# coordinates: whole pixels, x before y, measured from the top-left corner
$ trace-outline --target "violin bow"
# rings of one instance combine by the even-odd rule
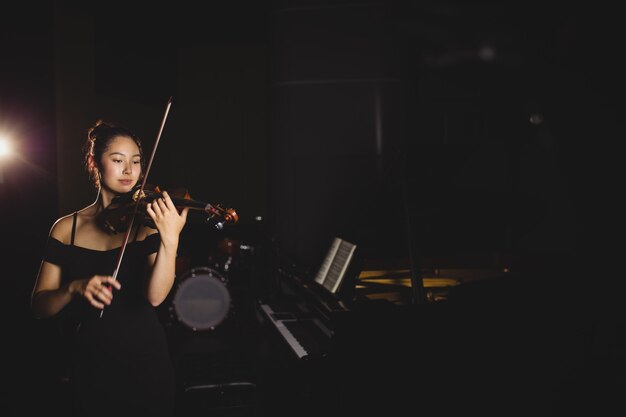
[[[165,110],[153,149],[147,165],[146,171],[144,175],[138,195],[139,196],[143,195],[144,188],[147,181],[148,176],[160,139],[162,133],[170,110],[173,98],[171,95],[166,105]],[[135,217],[138,211],[140,198],[137,198],[135,202],[133,214],[125,234],[123,243],[118,254],[117,263],[112,277],[115,281],[123,258]],[[100,313],[101,318],[103,315],[104,309],[102,309]]]

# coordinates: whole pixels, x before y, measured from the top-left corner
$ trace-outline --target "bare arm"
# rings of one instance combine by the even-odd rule
[[[61,288],[60,284],[61,280],[61,267],[42,260],[39,271],[36,283],[31,296],[31,309],[35,318],[43,318],[53,316],[62,310],[73,298],[68,285]]]
[[[61,286],[61,268],[51,263],[43,261],[40,268],[36,283],[31,296],[31,309],[35,318],[44,318],[53,316],[57,314],[71,302],[74,297],[81,296],[85,298],[96,308],[101,309],[110,304],[113,296],[111,290],[107,285],[111,286],[119,290],[121,287],[120,283],[109,276],[104,276],[98,275],[85,279],[72,281],[68,284]]]
[[[102,309],[106,305],[110,304],[113,296],[110,287],[120,290],[120,284],[109,276],[98,275],[80,280],[76,280],[61,286],[62,271],[60,266],[43,260],[41,263],[38,274],[31,296],[31,310],[35,318],[46,318],[56,315],[68,305],[74,297],[81,296],[87,299],[90,304],[96,308]],[[64,226],[61,222],[57,222],[50,232],[51,237],[60,237]]]
[[[147,212],[154,222],[160,235],[161,241],[160,246],[156,254],[151,255],[150,260],[152,267],[146,283],[146,296],[149,302],[154,306],[160,305],[166,298],[174,284],[176,260],[180,234],[186,222],[188,212],[189,208],[184,208],[179,215],[178,211],[167,192],[163,192],[163,198],[155,201],[147,205]]]

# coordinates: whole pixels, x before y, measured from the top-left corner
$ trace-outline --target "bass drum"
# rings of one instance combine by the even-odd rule
[[[213,269],[206,267],[200,267],[192,269],[181,276],[180,284],[176,288],[172,302],[172,306],[177,320],[192,331],[214,330],[227,316],[231,308],[231,296],[226,285],[227,281],[220,273]]]

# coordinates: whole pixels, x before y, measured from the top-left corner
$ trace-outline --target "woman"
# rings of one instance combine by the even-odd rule
[[[101,225],[102,214],[116,197],[131,192],[142,177],[143,157],[140,139],[127,129],[99,121],[89,130],[85,148],[85,166],[98,192],[94,203],[74,213],[58,219],[51,228],[44,255],[32,294],[32,310],[36,318],[61,317],[64,323],[72,323],[71,376],[74,410],[79,416],[126,414],[158,416],[172,414],[174,409],[175,378],[165,334],[155,309],[165,300],[173,285],[175,277],[175,264],[180,234],[186,222],[188,207],[179,212],[166,192],[157,201],[147,204],[146,211],[157,229],[138,224],[132,227],[116,279],[112,278],[126,233],[113,233]]]

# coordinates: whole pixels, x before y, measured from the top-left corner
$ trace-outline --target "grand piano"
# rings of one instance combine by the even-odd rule
[[[385,412],[412,406],[416,393],[421,392],[429,399],[419,407],[425,410],[438,408],[448,395],[459,396],[454,384],[460,381],[471,384],[460,370],[472,368],[464,364],[465,356],[458,344],[479,326],[467,326],[472,317],[485,321],[475,309],[471,315],[454,307],[450,299],[462,300],[467,287],[509,280],[509,269],[504,265],[486,267],[478,263],[465,268],[440,262],[424,265],[418,273],[424,297],[421,303],[414,303],[415,289],[411,287],[415,279],[408,260],[390,266],[356,256],[352,268],[347,268],[339,291],[333,292],[315,280],[325,264],[307,269],[285,259],[273,266],[273,289],[257,301],[258,316],[270,339],[264,386],[264,397],[273,415],[317,414],[331,410],[339,412],[368,412],[376,409]],[[466,348],[466,352],[480,358],[485,354],[480,349]],[[453,378],[456,382],[444,390],[447,378]]]

